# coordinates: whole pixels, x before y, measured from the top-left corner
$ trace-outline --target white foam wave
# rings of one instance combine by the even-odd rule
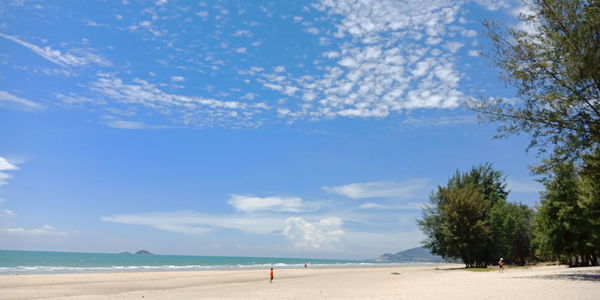
[[[146,266],[118,266],[96,267],[70,266],[27,266],[5,267],[0,267],[0,274],[13,274],[17,273],[21,274],[60,273],[90,273],[113,272],[138,272],[149,271],[180,271],[219,270],[261,269],[272,268],[303,268],[305,264],[268,263],[262,264],[208,265],[168,265]],[[348,263],[310,264],[310,268],[341,267],[364,267],[375,266],[398,265],[408,265],[413,263],[394,263],[361,262],[359,263]],[[413,264],[425,264],[423,263],[415,263]]]

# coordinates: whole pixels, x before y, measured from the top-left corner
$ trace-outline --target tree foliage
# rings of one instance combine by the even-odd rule
[[[503,72],[503,79],[518,89],[518,101],[509,101],[499,98],[478,102],[473,102],[469,105],[485,120],[502,123],[498,128],[501,137],[522,132],[532,135],[530,147],[536,147],[540,153],[550,152],[549,160],[538,171],[545,172],[551,163],[580,158],[585,154],[594,152],[600,142],[600,60],[600,0],[573,0],[565,1],[543,0],[533,0],[529,3],[531,14],[521,16],[522,21],[527,23],[532,30],[524,30],[511,28],[505,29],[495,23],[485,21],[485,25],[488,29],[488,34],[494,46],[490,55],[495,63]]]
[[[535,242],[537,254],[543,258],[557,259],[564,263],[577,266],[597,265],[597,257],[600,253],[599,235],[600,231],[598,216],[600,212],[597,199],[598,187],[594,176],[581,171],[572,163],[563,163],[552,168],[551,178],[545,183],[546,189],[542,195],[542,200],[536,218]]]
[[[507,202],[508,193],[502,172],[493,169],[490,163],[472,168],[469,172],[462,173],[457,171],[449,180],[446,186],[438,186],[436,191],[430,195],[430,205],[424,209],[422,219],[418,221],[418,225],[427,237],[423,245],[434,253],[445,258],[460,259],[469,267],[482,267],[495,262],[502,256],[506,257],[516,263],[522,264],[529,256],[533,211],[526,206]]]
[[[495,245],[489,250],[493,257],[503,256],[508,258],[514,263],[520,265],[524,265],[527,259],[531,257],[531,244],[533,225],[533,218],[534,214],[533,210],[526,205],[522,204],[511,203],[503,201],[491,208],[489,219],[492,232],[492,245]]]

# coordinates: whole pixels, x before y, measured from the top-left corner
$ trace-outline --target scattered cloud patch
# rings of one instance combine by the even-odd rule
[[[257,126],[259,121],[252,118],[255,114],[259,114],[270,108],[266,103],[250,101],[251,102],[226,101],[197,96],[188,96],[168,93],[161,90],[156,85],[141,79],[135,79],[133,83],[126,83],[113,75],[101,74],[99,78],[92,84],[91,89],[103,96],[125,105],[141,108],[145,108],[149,110],[171,118],[171,122],[198,127],[209,127],[217,125],[229,125],[241,127],[250,127]],[[118,122],[111,125],[132,125],[136,127],[135,123],[129,123]]]
[[[456,53],[464,44],[452,38],[454,30],[459,34],[466,30],[458,24],[462,2],[439,0],[423,5],[421,1],[365,1],[346,0],[342,1],[321,1],[314,6],[336,21],[334,31],[327,31],[329,39],[335,41],[338,49],[325,51],[322,55],[332,63],[318,68],[323,71],[321,75],[299,76],[292,74],[263,73],[261,81],[264,87],[280,92],[295,99],[287,107],[279,109],[279,117],[297,119],[307,118],[312,120],[324,118],[347,117],[386,117],[392,113],[406,110],[436,108],[451,109],[458,107],[465,96],[459,86],[462,76],[456,65]],[[446,41],[443,47],[437,47],[442,41]]]
[[[113,120],[105,121],[104,124],[109,127],[120,129],[134,129],[132,130],[141,129],[147,129],[152,128],[146,124],[142,122],[134,121],[119,120],[117,119],[118,120]]]
[[[4,209],[0,211],[2,215],[7,216],[16,216],[16,213],[13,213],[15,212],[9,209]]]
[[[261,211],[290,212],[299,212],[317,206],[312,202],[307,203],[298,197],[281,197],[277,196],[267,197],[258,197],[232,194],[227,202],[232,206],[238,210],[244,212],[249,213]]]
[[[539,26],[541,25],[536,17],[531,20],[523,21],[522,17],[528,18],[528,17],[536,15],[534,10],[532,9],[532,5],[531,1],[522,1],[518,6],[512,9],[511,13],[514,17],[518,19],[516,27],[519,30],[521,30],[530,34],[535,34],[539,32]]]
[[[478,120],[476,116],[466,115],[460,116],[445,117],[431,118],[414,118],[410,117],[402,121],[401,125],[411,128],[415,129],[419,128],[436,127],[446,127],[464,125],[473,124],[477,124]]]
[[[17,96],[5,91],[0,90],[0,107],[3,107],[12,109],[32,111],[33,110],[39,110],[43,108],[43,106],[33,101],[23,98]]]
[[[469,50],[468,53],[469,56],[475,57],[479,57],[480,55],[480,51],[476,50]]]
[[[253,35],[253,33],[251,31],[247,30],[237,30],[233,35],[233,36],[238,37],[252,37]]]
[[[295,247],[300,249],[312,251],[319,250],[329,251],[334,250],[335,245],[339,242],[340,238],[344,233],[342,229],[342,219],[335,217],[331,217],[320,219],[319,221],[313,222],[308,221],[300,217],[291,217],[286,220],[284,229],[282,233],[292,244]]]
[[[284,226],[285,222],[285,218],[264,216],[259,218],[255,217],[220,215],[208,215],[196,213],[184,212],[156,212],[158,213],[136,214],[125,214],[106,216],[100,218],[104,221],[125,224],[147,226],[153,228],[172,232],[192,234],[199,234],[208,232],[217,229],[233,229],[247,233],[260,234],[266,234],[280,231]]]
[[[428,181],[427,179],[415,179],[404,182],[386,181],[381,181],[354,183],[340,186],[328,187],[323,187],[324,190],[328,192],[337,194],[354,199],[373,198],[395,198],[404,199],[412,197],[416,193],[422,191],[427,187]]]
[[[491,11],[494,11],[503,8],[509,8],[510,6],[508,2],[504,0],[475,0],[473,1]]]
[[[77,67],[92,64],[103,66],[109,66],[113,64],[106,59],[99,56],[88,51],[80,50],[73,50],[66,53],[47,47],[41,47],[21,40],[13,36],[11,36],[0,33],[0,37],[10,40],[30,50],[45,59],[55,64],[65,67]]]
[[[364,209],[371,209],[392,210],[404,210],[406,209],[419,210],[423,208],[423,203],[413,202],[404,204],[396,205],[389,205],[370,202],[359,205],[359,208]]]
[[[20,169],[15,165],[11,163],[7,160],[4,157],[0,156],[0,186],[5,185],[9,182],[7,181],[13,177],[9,174],[8,174],[3,171],[12,171]]]
[[[66,232],[57,230],[53,227],[49,225],[45,225],[39,228],[30,229],[26,229],[21,227],[13,228],[0,228],[0,232],[13,235],[53,235],[58,236],[56,235],[63,236],[69,234]]]

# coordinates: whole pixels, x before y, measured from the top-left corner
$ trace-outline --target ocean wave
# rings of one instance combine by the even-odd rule
[[[116,272],[133,272],[156,271],[190,271],[213,270],[231,270],[254,269],[281,268],[303,268],[305,264],[269,263],[261,264],[237,264],[215,265],[175,265],[131,266],[109,266],[105,267],[83,266],[28,266],[0,267],[0,274],[34,274],[57,273],[93,273]],[[400,265],[422,264],[424,263],[395,263],[361,262],[359,263],[321,263],[309,264],[310,268],[340,267],[368,267],[377,266]]]

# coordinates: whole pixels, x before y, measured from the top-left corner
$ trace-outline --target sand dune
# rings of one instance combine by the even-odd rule
[[[386,267],[372,268],[282,269],[276,270],[274,284],[269,284],[267,270],[130,273],[27,275],[0,275],[0,299],[200,299],[313,299],[508,299],[600,299],[600,267],[571,269],[554,266],[523,269],[507,269],[502,275],[495,272],[472,272],[453,269],[461,265],[444,265],[441,270],[435,270],[433,266]]]

